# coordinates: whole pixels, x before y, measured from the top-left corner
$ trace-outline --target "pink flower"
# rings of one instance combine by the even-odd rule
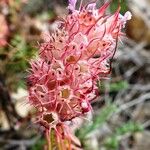
[[[38,59],[31,62],[31,72],[28,78],[29,82],[29,100],[32,105],[37,109],[37,121],[46,128],[49,129],[53,128],[56,130],[58,130],[56,125],[64,123],[71,120],[76,117],[80,117],[91,110],[91,101],[97,97],[98,89],[96,85],[97,81],[109,74],[111,69],[110,62],[114,55],[117,45],[118,40],[122,34],[121,30],[124,26],[127,20],[131,18],[130,12],[126,13],[123,17],[119,13],[119,9],[112,15],[106,15],[105,12],[106,9],[109,5],[109,3],[104,4],[100,9],[97,9],[95,3],[89,4],[86,6],[82,7],[78,10],[75,9],[76,4],[76,0],[70,0],[69,9],[71,10],[71,14],[68,15],[65,20],[61,25],[50,37],[49,41],[45,42],[40,45],[39,55]]]
[[[5,46],[7,43],[7,37],[9,33],[7,23],[4,15],[0,14],[0,47]]]

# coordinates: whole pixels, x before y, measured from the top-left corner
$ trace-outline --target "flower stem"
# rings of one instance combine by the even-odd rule
[[[50,131],[48,129],[46,132],[46,136],[47,142],[48,150],[52,150],[51,137]]]

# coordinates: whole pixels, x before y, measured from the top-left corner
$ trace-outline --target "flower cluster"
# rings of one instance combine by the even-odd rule
[[[32,105],[37,109],[38,114],[38,122],[46,128],[55,128],[59,123],[71,120],[76,117],[83,115],[91,110],[91,101],[97,97],[98,93],[98,89],[96,85],[97,80],[99,80],[107,75],[110,71],[110,61],[114,55],[117,44],[118,39],[122,34],[121,29],[124,28],[126,21],[132,17],[129,11],[123,16],[119,14],[119,9],[112,15],[106,15],[105,13],[106,9],[109,5],[109,3],[104,4],[100,9],[96,9],[96,3],[87,4],[86,6],[81,6],[78,11],[75,9],[76,5],[76,0],[70,0],[69,9],[69,14],[64,21],[61,21],[59,26],[57,30],[50,35],[49,39],[40,45],[39,55],[39,59],[31,61],[31,67],[30,74],[28,78],[29,92],[29,100]]]

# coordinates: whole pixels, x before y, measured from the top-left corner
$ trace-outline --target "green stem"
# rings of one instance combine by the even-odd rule
[[[51,139],[51,135],[50,132],[52,131],[47,130],[46,132],[46,136],[47,142],[48,150],[52,150],[52,144],[50,143],[52,143]]]
[[[57,150],[67,150],[65,149],[71,150],[71,141],[70,140],[66,138],[67,139],[63,139],[58,135],[57,134],[55,130],[49,130],[51,131],[47,130],[46,132],[47,146],[47,150],[52,150],[57,148]]]

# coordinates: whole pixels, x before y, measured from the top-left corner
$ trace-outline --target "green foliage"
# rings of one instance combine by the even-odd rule
[[[20,58],[26,61],[28,59],[33,56],[34,52],[35,54],[35,49],[25,41],[25,39],[17,34],[16,34],[12,40],[11,39],[11,44],[16,50],[16,52],[13,58],[14,59],[18,59]]]
[[[11,39],[9,46],[2,49],[1,48],[0,57],[0,75],[1,73],[4,77],[5,76],[7,86],[12,90],[16,90],[17,88],[21,86],[21,87],[25,88],[24,83],[24,77],[26,77],[26,69],[27,69],[29,65],[28,60],[29,60],[34,56],[36,55],[36,49],[31,46],[23,37],[17,34],[15,34]]]
[[[109,89],[110,87],[110,92],[116,92],[122,90],[127,89],[129,86],[127,81],[122,81],[124,80],[114,83],[111,83]]]
[[[120,138],[126,134],[131,133],[131,134],[137,132],[141,131],[143,130],[142,126],[134,122],[128,122],[126,123],[121,126],[117,128],[116,129],[114,133],[112,135],[105,139],[104,143],[106,148],[108,149],[106,150],[114,150],[118,149],[120,139],[122,139]]]
[[[122,80],[114,83],[110,83],[109,86],[109,91],[112,92],[118,92],[118,91],[127,89],[129,86],[127,81]],[[99,91],[104,92],[105,90],[105,86],[103,85],[105,85],[102,81],[102,84],[99,80],[97,84],[97,85],[99,89]]]
[[[110,6],[110,10],[111,12],[115,12],[120,4],[121,7],[121,9],[120,13],[123,14],[128,10],[127,4],[127,0],[113,0],[113,1]]]
[[[79,129],[76,134],[77,134],[77,136],[81,139],[85,138],[87,135],[99,128],[105,123],[106,123],[106,122],[109,118],[117,109],[115,105],[109,104],[103,108],[100,112],[99,115],[96,116],[91,124],[85,125],[84,124],[83,128]]]
[[[42,138],[38,140],[36,144],[31,147],[31,150],[42,150],[44,146],[46,143],[45,139]]]
[[[113,113],[117,111],[118,110],[116,106],[114,104],[110,103],[109,104],[105,104],[107,105],[103,107],[99,114],[94,117],[93,122],[92,122],[89,124],[84,124],[83,127],[77,130],[76,134],[79,138],[84,146],[85,149],[88,150],[93,149],[89,143],[88,145],[90,138],[90,133],[92,133],[98,129],[100,129],[102,126],[103,125],[109,121]],[[119,146],[120,141],[123,136],[127,134],[133,134],[133,133],[142,131],[143,129],[141,125],[137,123],[130,121],[126,123],[124,123],[120,126],[118,127],[117,125],[113,130],[113,131],[111,135],[106,135],[102,142],[102,146],[106,148],[104,149],[111,150],[117,150]]]
[[[127,133],[130,133],[131,131],[131,133],[139,131],[142,131],[143,129],[144,128],[140,125],[134,122],[128,121],[130,122],[128,122],[125,124],[124,124],[120,127],[116,129],[116,135],[123,135]]]

